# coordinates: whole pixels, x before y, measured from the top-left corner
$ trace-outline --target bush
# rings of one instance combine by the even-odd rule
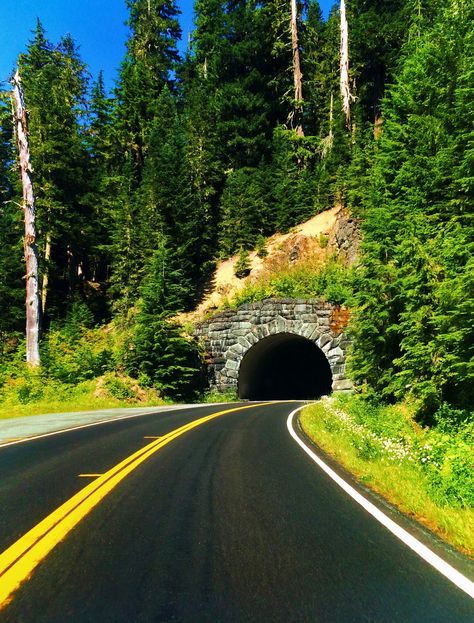
[[[239,257],[235,265],[234,274],[240,279],[245,277],[249,275],[251,271],[251,267],[249,258],[249,254],[247,250],[241,249]]]
[[[176,400],[193,400],[202,386],[200,353],[195,341],[186,337],[180,325],[165,317],[154,316],[143,313],[138,315],[137,320],[124,346],[123,361],[127,374],[146,380],[147,385],[154,387],[161,394]]]
[[[305,298],[320,297],[339,305],[349,305],[352,299],[352,271],[333,258],[323,265],[310,260],[298,263],[294,266],[282,268],[269,274],[265,273],[260,274],[258,278],[247,284],[236,294],[231,303],[235,306],[268,298]]]
[[[267,241],[265,237],[263,235],[259,235],[256,242],[256,253],[259,258],[263,259],[268,256],[267,245]]]
[[[329,235],[324,233],[320,233],[318,242],[321,249],[323,249],[327,248],[329,241]]]
[[[472,443],[474,436],[474,419],[463,412],[459,412],[444,405],[437,415],[440,424],[431,428],[420,428],[415,421],[416,404],[385,405],[359,396],[340,396],[335,406],[329,409],[323,420],[327,430],[332,431],[338,430],[349,437],[353,446],[361,458],[368,460],[378,459],[397,462],[408,461],[426,476],[429,487],[428,495],[439,504],[456,507],[474,507],[474,447]]]

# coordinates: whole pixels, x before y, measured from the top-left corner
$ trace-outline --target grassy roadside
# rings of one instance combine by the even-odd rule
[[[39,375],[30,374],[20,378],[11,378],[0,390],[0,420],[4,419],[50,413],[73,412],[115,408],[158,406],[172,402],[161,398],[158,392],[152,388],[144,388],[136,380],[122,374],[108,373],[97,378],[81,382],[75,385],[61,382]],[[209,390],[197,398],[195,402],[206,403],[236,402],[239,400],[235,391],[230,391],[223,393]]]
[[[31,374],[22,378],[12,378],[1,388],[0,405],[0,419],[28,416],[47,413],[74,412],[113,408],[158,406],[166,403],[153,388],[143,388],[133,379],[124,375],[120,375],[113,373],[108,373],[97,378],[84,381],[74,385],[46,378],[40,375]]]
[[[341,396],[322,400],[304,409],[301,415],[301,424],[307,435],[366,485],[382,495],[401,510],[421,522],[445,540],[468,555],[474,558],[474,449],[472,443],[473,422],[451,431],[421,428],[412,420],[409,406],[374,407],[355,397]]]

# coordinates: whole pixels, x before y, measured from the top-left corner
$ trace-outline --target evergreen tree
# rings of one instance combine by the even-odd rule
[[[121,158],[116,162],[113,175],[109,177],[116,189],[113,223],[111,227],[112,279],[113,291],[118,305],[125,309],[129,308],[136,300],[145,272],[145,265],[149,258],[145,251],[155,242],[156,230],[154,219],[160,223],[161,215],[156,215],[149,201],[150,181],[143,179],[152,132],[156,131],[158,114],[164,129],[175,122],[172,117],[167,119],[160,108],[163,103],[162,93],[164,88],[173,91],[175,82],[173,74],[178,58],[176,43],[181,33],[177,19],[179,13],[174,0],[127,0],[130,16],[129,23],[131,32],[127,47],[127,54],[122,66],[117,91],[115,130],[114,135],[120,148]],[[173,178],[166,178],[165,185],[176,183]],[[146,178],[152,176],[150,164]],[[146,243],[146,249],[140,247],[144,239]]]
[[[74,296],[78,286],[88,277],[87,258],[91,242],[88,234],[93,226],[93,218],[83,199],[87,184],[87,153],[84,140],[81,117],[85,114],[85,97],[87,85],[87,75],[85,67],[79,57],[73,40],[68,36],[62,39],[56,47],[47,41],[43,27],[38,20],[34,38],[30,43],[25,54],[20,55],[19,66],[29,110],[30,146],[35,175],[35,188],[43,274],[42,289],[43,307],[49,317],[62,313],[65,298]]]
[[[15,201],[14,185],[18,185],[17,176],[13,177],[13,165],[15,158],[13,151],[13,130],[11,120],[11,107],[9,95],[5,93],[1,95],[0,104],[0,356],[4,352],[8,336],[15,332],[23,332],[25,320],[24,301],[25,296],[23,248],[22,243],[23,230],[21,206]]]
[[[420,416],[428,418],[444,400],[464,407],[472,398],[472,307],[461,293],[461,282],[469,298],[473,232],[468,202],[472,175],[469,171],[469,138],[472,134],[472,112],[465,96],[473,96],[469,84],[474,50],[471,29],[472,9],[467,2],[455,3],[439,10],[434,26],[406,45],[404,63],[384,105],[384,130],[378,144],[372,171],[373,187],[370,199],[365,198],[364,217],[365,249],[359,287],[360,318],[357,325],[354,364],[356,376],[387,396],[401,397],[409,392],[420,400]]]
[[[157,111],[157,101],[165,85],[174,90],[174,79],[172,73],[175,69],[179,57],[176,46],[181,33],[177,18],[179,14],[175,0],[126,0],[130,13],[128,22],[131,32],[127,45],[127,54],[122,66],[117,90],[118,106],[118,125],[120,140],[123,149],[129,153],[134,166],[133,174],[135,183],[140,181],[146,155],[146,149],[150,128]]]
[[[127,371],[138,378],[146,385],[151,385],[167,396],[180,400],[193,398],[197,387],[200,365],[198,353],[194,344],[183,336],[181,327],[170,319],[172,312],[179,308],[183,299],[181,268],[177,266],[164,237],[160,238],[147,268],[147,275],[141,288],[141,299],[131,341],[128,346],[125,362]]]
[[[229,174],[222,198],[222,218],[220,230],[219,245],[221,253],[225,256],[231,255],[241,249],[248,250],[254,247],[259,235],[267,235],[274,231],[274,216],[271,209],[272,200],[267,183],[269,179],[267,169],[243,168]]]

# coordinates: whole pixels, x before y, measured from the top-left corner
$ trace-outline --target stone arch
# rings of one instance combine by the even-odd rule
[[[237,390],[239,398],[254,400],[279,399],[314,399],[332,392],[332,375],[329,363],[323,352],[312,340],[297,334],[289,332],[277,332],[263,338],[250,347],[242,357],[238,371]]]
[[[271,335],[290,334],[309,340],[323,352],[328,362],[332,377],[332,390],[350,389],[352,385],[345,375],[345,366],[346,352],[349,341],[344,332],[350,314],[349,310],[318,299],[269,299],[253,303],[245,304],[238,308],[226,310],[205,321],[196,327],[196,335],[202,339],[204,348],[207,354],[207,367],[210,386],[223,390],[237,388],[241,363],[247,352],[256,344]]]

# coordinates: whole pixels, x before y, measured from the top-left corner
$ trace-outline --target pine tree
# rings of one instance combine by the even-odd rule
[[[364,212],[365,248],[359,295],[360,318],[356,331],[355,369],[357,377],[388,396],[400,397],[410,393],[418,400],[420,417],[429,418],[445,399],[456,405],[466,406],[472,398],[472,307],[461,293],[461,282],[469,299],[472,250],[472,228],[466,192],[470,190],[468,135],[472,135],[472,112],[465,96],[473,92],[468,86],[474,51],[471,30],[472,8],[462,2],[440,9],[434,25],[406,46],[404,61],[384,106],[384,130],[379,140],[372,171],[373,187],[371,200],[366,201]]]
[[[194,343],[183,337],[181,327],[169,318],[179,308],[183,299],[181,268],[177,265],[164,237],[161,237],[147,267],[145,279],[141,287],[141,297],[131,340],[125,358],[126,371],[140,379],[142,383],[152,385],[165,395],[180,400],[193,398],[196,390],[200,369],[199,355]]]
[[[17,173],[12,171],[12,164],[15,160],[13,149],[13,134],[10,99],[9,94],[4,93],[0,99],[0,356],[6,349],[8,337],[16,332],[24,332],[25,317],[24,302],[24,264],[22,238],[23,234],[22,211],[16,200],[14,185],[18,186],[19,180]]]
[[[79,57],[73,40],[68,36],[62,39],[56,47],[47,40],[40,21],[25,54],[20,55],[19,66],[29,110],[31,156],[35,173],[36,196],[40,243],[39,249],[42,260],[42,296],[43,310],[49,317],[63,313],[65,298],[74,296],[77,289],[87,277],[87,259],[90,242],[86,233],[91,223],[91,215],[83,200],[86,189],[87,152],[84,139],[81,119],[84,114],[87,83],[86,69]]]
[[[114,221],[111,226],[112,290],[118,306],[126,310],[135,303],[146,272],[145,267],[151,256],[146,252],[155,244],[157,235],[166,233],[159,230],[167,217],[157,211],[152,193],[160,191],[150,180],[154,175],[151,164],[147,167],[150,145],[157,142],[152,135],[158,131],[158,116],[163,130],[168,135],[175,128],[173,116],[166,118],[162,94],[165,88],[171,94],[175,89],[175,79],[173,75],[179,57],[176,46],[180,33],[177,17],[179,13],[174,0],[126,0],[130,13],[129,23],[131,32],[127,45],[127,54],[122,66],[116,94],[116,117],[114,125],[114,135],[120,148],[121,158],[114,163],[114,174],[108,177],[116,188],[114,212]],[[170,195],[170,186],[177,183],[176,178],[168,177],[162,193]],[[153,164],[158,167],[157,175],[162,174],[156,155],[152,155]]]

